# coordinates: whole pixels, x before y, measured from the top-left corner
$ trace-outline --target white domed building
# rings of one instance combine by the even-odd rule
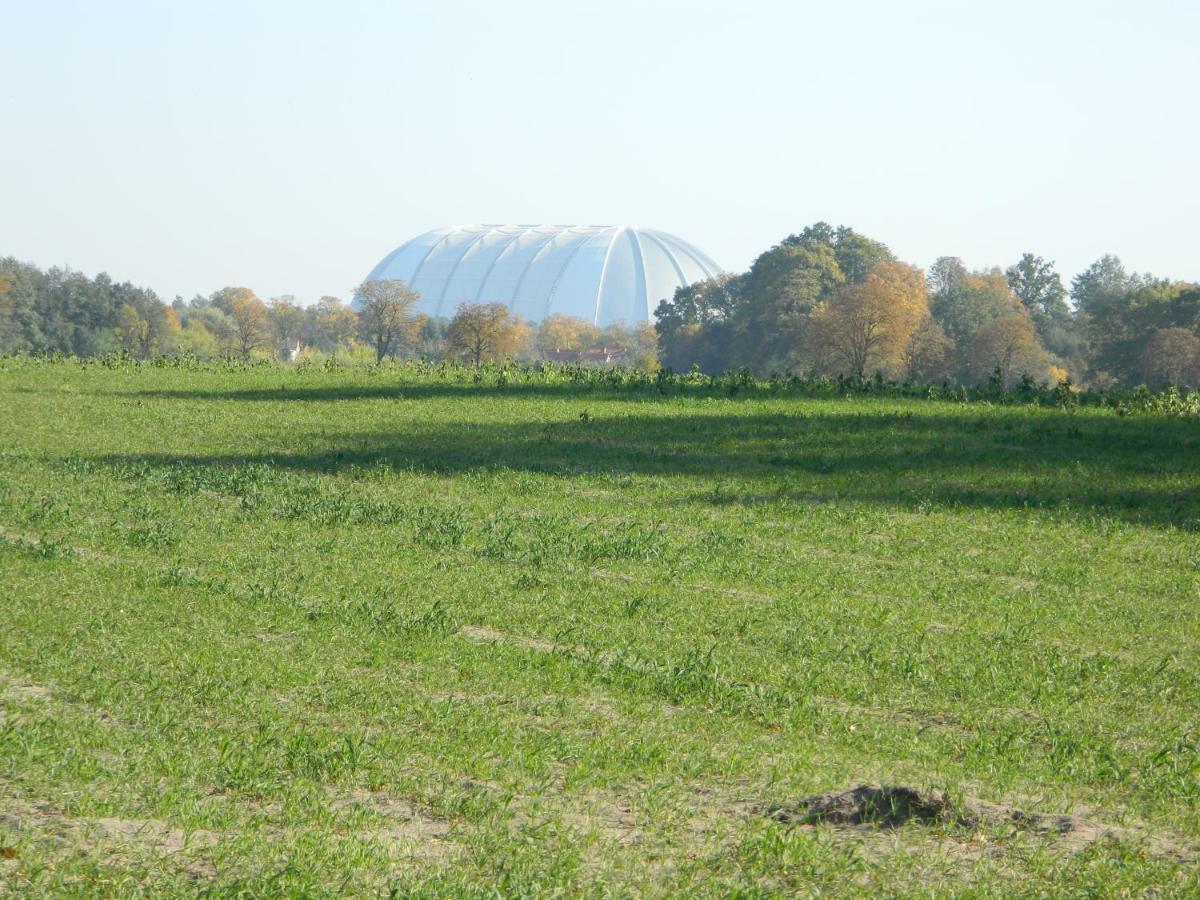
[[[710,257],[684,240],[662,231],[623,226],[470,225],[437,229],[418,236],[399,246],[375,267],[365,280],[400,279],[422,296],[418,308],[427,315],[450,317],[461,303],[502,303],[527,321],[538,322],[554,312],[580,318],[602,326],[621,320],[629,324],[651,320],[658,302],[672,297],[676,288],[718,275],[723,271]]]

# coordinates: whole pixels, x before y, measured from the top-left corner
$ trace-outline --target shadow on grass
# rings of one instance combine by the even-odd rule
[[[1079,415],[1043,410],[1030,415],[1020,409],[965,411],[943,406],[941,413],[888,412],[736,415],[632,415],[587,419],[494,424],[405,421],[393,430],[296,434],[288,452],[112,455],[101,459],[111,465],[145,464],[155,467],[235,467],[258,465],[304,473],[347,473],[380,467],[450,474],[511,469],[563,477],[626,474],[687,480],[679,495],[689,501],[717,504],[858,501],[901,507],[1044,508],[1190,530],[1200,529],[1200,424],[1180,419]]]
[[[205,389],[164,389],[112,392],[111,396],[190,401],[309,402],[314,403],[382,399],[405,400],[448,398],[577,398],[602,396],[606,399],[659,400],[662,396],[653,385],[633,385],[579,384],[569,381],[495,384],[490,382],[381,381],[375,382],[313,386],[290,386],[282,383],[278,388]],[[709,386],[684,388],[674,387],[668,389],[671,395],[728,396],[728,390]],[[769,389],[751,387],[742,392],[768,396]]]

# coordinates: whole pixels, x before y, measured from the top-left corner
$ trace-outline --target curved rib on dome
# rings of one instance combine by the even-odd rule
[[[432,230],[401,245],[377,265],[365,280],[400,279],[421,295],[420,311],[432,316],[452,316],[458,304],[500,302],[525,319],[536,322],[555,312],[586,319],[602,327],[620,319],[630,324],[651,319],[658,302],[672,297],[676,288],[720,274],[722,270],[710,257],[685,241],[666,232],[623,226],[470,225]]]

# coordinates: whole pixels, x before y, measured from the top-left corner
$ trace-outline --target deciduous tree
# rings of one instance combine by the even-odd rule
[[[997,269],[971,273],[954,273],[949,277],[945,274],[939,275],[939,281],[943,286],[930,297],[930,305],[932,314],[944,332],[962,348],[966,347],[971,336],[983,325],[993,319],[1011,315],[1019,305],[1004,275]]]
[[[337,297],[324,296],[315,304],[312,314],[313,331],[321,349],[327,352],[332,352],[350,343],[358,327],[357,317],[354,311]]]
[[[1013,293],[1028,309],[1040,334],[1052,324],[1062,324],[1070,321],[1070,310],[1066,302],[1067,294],[1060,277],[1054,268],[1054,263],[1030,253],[1025,253],[1019,262],[1006,269],[1006,278]]]
[[[953,365],[954,341],[945,335],[930,313],[926,310],[919,323],[911,332],[903,347],[901,357],[902,370],[905,380],[912,383],[933,382],[950,375]]]
[[[969,357],[969,368],[976,379],[982,380],[998,372],[1002,384],[1008,385],[1024,374],[1036,377],[1046,373],[1049,361],[1044,349],[1040,343],[1031,316],[1022,305],[1009,315],[995,318],[982,325],[970,338]]]
[[[955,290],[968,275],[968,271],[960,258],[948,256],[938,257],[929,268],[926,276],[928,285],[932,298],[945,297]]]
[[[362,337],[375,349],[377,362],[415,344],[424,319],[416,314],[415,306],[420,296],[399,279],[383,279],[363,283],[356,288],[354,293],[359,306],[359,320]]]
[[[125,302],[120,308],[115,329],[118,345],[124,350],[142,359],[149,359],[157,355],[175,351],[180,327],[174,311],[147,293],[129,302]]]
[[[577,351],[587,349],[597,346],[600,340],[600,329],[588,320],[558,313],[554,313],[543,319],[537,330],[536,343],[538,350],[544,353],[557,350]]]
[[[920,270],[903,263],[882,263],[873,267],[862,282],[846,284],[815,309],[810,318],[810,339],[817,354],[828,354],[834,368],[860,378],[869,371],[896,373],[902,366],[905,349],[913,332],[928,313],[925,281]]]
[[[0,354],[12,346],[19,344],[15,332],[15,325],[17,301],[15,286],[16,279],[12,273],[0,272]]]
[[[269,303],[269,317],[276,350],[289,348],[299,342],[303,331],[305,320],[305,310],[296,303],[295,296],[286,295],[272,298]]]
[[[148,343],[149,323],[141,316],[132,304],[124,304],[118,314],[116,333],[119,346],[127,352],[145,358],[144,347]]]
[[[461,304],[448,327],[447,342],[451,352],[478,365],[483,362],[506,358],[516,353],[528,343],[530,338],[530,329],[520,318],[510,313],[505,305],[500,303],[483,304]]]
[[[267,344],[271,334],[268,308],[250,289],[242,287],[226,287],[214,293],[211,298],[212,305],[226,314],[232,327],[230,338],[231,349],[247,360],[253,352]]]
[[[1128,273],[1117,256],[1109,254],[1097,260],[1072,280],[1071,297],[1079,314],[1089,317],[1104,313],[1107,306],[1120,304],[1125,296],[1142,284],[1142,280],[1138,275]]]
[[[720,374],[730,366],[735,319],[744,296],[746,276],[723,275],[678,288],[671,299],[662,301],[657,308],[654,328],[657,335],[660,361],[664,366],[681,371],[696,365],[707,374]]]
[[[1189,329],[1180,327],[1170,327],[1157,329],[1147,341],[1144,349],[1142,370],[1146,380],[1157,386],[1169,384],[1179,387],[1200,387],[1200,337]]]
[[[221,351],[221,343],[205,323],[203,318],[193,313],[188,316],[179,333],[177,342],[180,352],[194,356],[200,359],[208,359],[217,356]],[[210,312],[221,313],[214,309]]]

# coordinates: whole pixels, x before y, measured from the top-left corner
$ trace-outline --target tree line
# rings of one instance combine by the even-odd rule
[[[225,357],[290,359],[317,354],[360,355],[378,361],[388,357],[457,360],[477,364],[506,359],[613,360],[650,369],[656,368],[656,334],[646,323],[631,327],[619,322],[602,329],[586,321],[562,315],[550,315],[535,328],[499,303],[463,304],[451,319],[431,318],[417,313],[418,295],[398,280],[367,282],[353,289],[354,305],[329,295],[306,307],[290,295],[263,300],[247,287],[225,287],[209,295],[165,304],[152,291],[100,275],[93,279],[77,272],[56,268],[45,271],[11,258],[0,259],[0,353],[65,354],[84,357],[119,351],[140,359],[176,354],[208,359]]]
[[[603,327],[556,313],[533,327],[499,303],[465,304],[448,320],[418,314],[418,295],[399,281],[366,282],[353,290],[353,305],[329,295],[306,307],[289,295],[262,300],[246,287],[226,287],[206,296],[165,304],[149,289],[57,268],[44,271],[11,258],[0,259],[0,353],[95,355],[119,350],[139,358],[176,354],[204,358],[357,354],[377,360],[398,356],[480,363],[510,358],[606,363],[716,374],[742,368],[759,375],[785,374],[875,377],[915,384],[1066,383],[1098,387],[1138,385],[1200,387],[1200,285],[1128,272],[1116,256],[1103,256],[1065,286],[1053,263],[1029,252],[1005,269],[969,270],[958,257],[940,257],[924,271],[898,259],[886,245],[852,230],[817,222],[761,254],[746,272],[724,275],[681,288],[658,305],[655,322]]]
[[[677,369],[693,365],[710,374],[743,367],[762,375],[778,372],[886,378],[914,383],[952,382],[973,385],[994,379],[1007,386],[1023,378],[1054,384],[1067,381],[1098,387],[1138,384],[1200,387],[1200,285],[1128,272],[1116,256],[1104,256],[1074,278],[1068,291],[1052,262],[1029,252],[1005,269],[969,270],[958,257],[940,257],[925,271],[898,260],[887,246],[849,229],[820,222],[790,236],[758,257],[748,270],[681,288],[656,311],[662,365]]]

